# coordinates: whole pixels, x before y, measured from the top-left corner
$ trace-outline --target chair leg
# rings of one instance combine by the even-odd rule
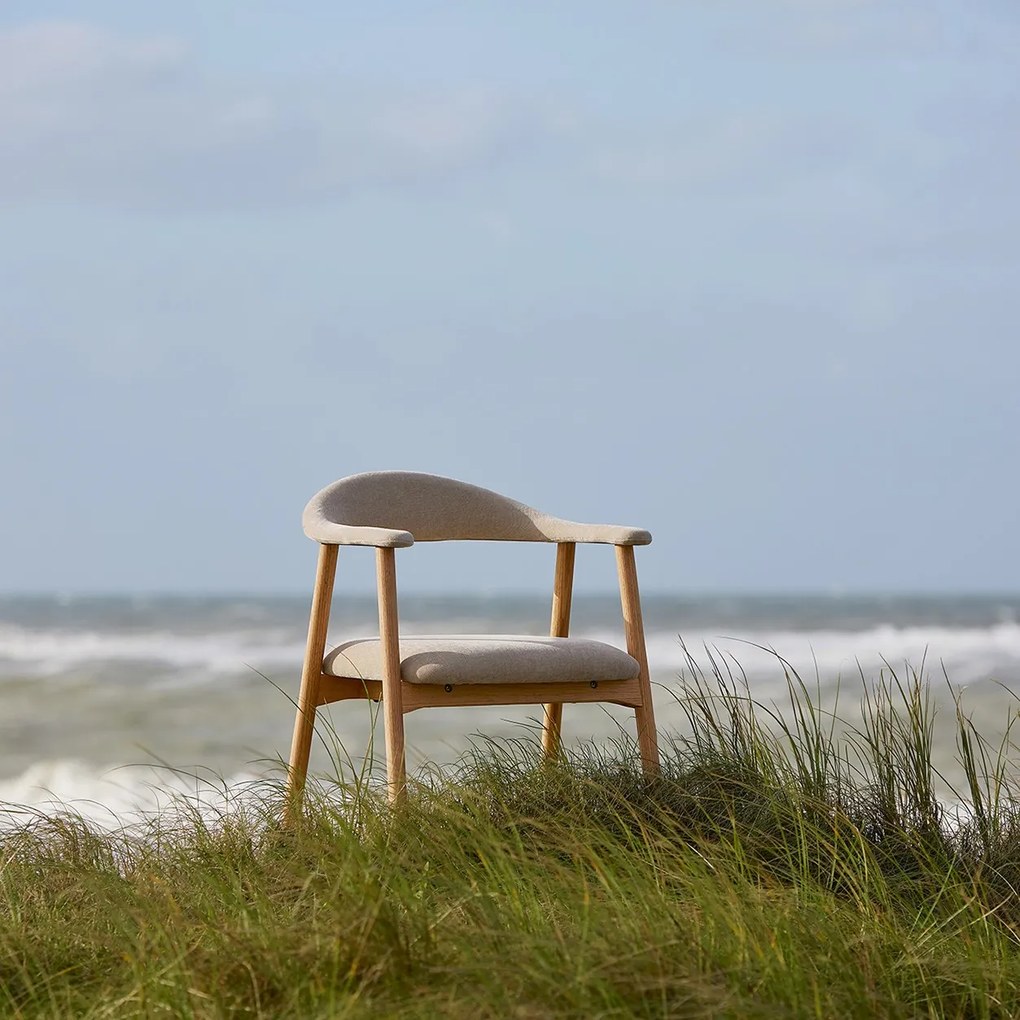
[[[395,565],[395,550],[391,548],[377,548],[377,580],[380,634],[383,657],[383,695],[382,699],[386,746],[388,793],[390,803],[395,805],[406,798],[406,769],[403,710]]]
[[[616,546],[616,552],[622,612],[624,621],[628,653],[638,661],[640,667],[639,682],[643,703],[635,709],[638,744],[644,772],[648,774],[658,774],[660,766],[652,696],[633,546]]]
[[[569,633],[573,575],[576,545],[572,543],[558,543],[551,616],[550,637],[567,637]],[[562,703],[548,703],[544,705],[542,743],[545,760],[552,760],[559,756],[561,749]]]
[[[647,774],[658,774],[660,770],[660,762],[654,714],[654,710],[649,696],[648,703],[635,708],[635,714],[639,751],[642,761],[643,771]]]
[[[402,803],[406,798],[406,763],[403,714],[400,710],[395,711],[385,710],[388,798],[391,804]],[[384,708],[386,700],[384,696]]]
[[[319,549],[316,579],[312,602],[302,676],[288,768],[287,800],[285,822],[291,822],[298,812],[306,778],[318,701],[323,658],[337,561],[338,546],[322,544]]]
[[[562,743],[561,732],[563,703],[548,703],[543,706],[543,717],[542,740],[543,756],[546,761],[553,761],[558,757],[561,751]]]

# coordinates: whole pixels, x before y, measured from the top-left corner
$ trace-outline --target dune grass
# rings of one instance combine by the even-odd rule
[[[690,728],[664,748],[661,777],[642,776],[632,745],[585,749],[556,766],[542,766],[531,743],[485,744],[454,773],[420,782],[403,810],[389,811],[372,783],[320,784],[310,790],[303,822],[290,830],[280,826],[281,791],[267,781],[256,804],[209,821],[195,811],[117,833],[98,832],[74,817],[42,818],[0,834],[0,1015],[31,1017],[917,1017],[1002,1018],[1020,1015],[1020,805],[1005,742],[990,748],[958,711],[958,752],[967,787],[953,809],[936,797],[930,692],[919,678],[888,672],[866,688],[861,726],[839,727],[792,672],[786,713],[754,704],[742,682],[717,663],[705,674],[692,665],[679,694]]]

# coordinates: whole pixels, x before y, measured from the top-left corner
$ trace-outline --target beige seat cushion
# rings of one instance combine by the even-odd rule
[[[537,637],[509,635],[431,635],[400,638],[401,676],[405,682],[417,684],[492,684],[522,682],[597,681],[637,678],[640,668],[635,659],[617,647],[590,639]],[[323,672],[329,675],[381,681],[383,668],[380,639],[349,640],[333,649],[324,659]]]

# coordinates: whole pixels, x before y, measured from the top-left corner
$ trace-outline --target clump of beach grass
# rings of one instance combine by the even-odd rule
[[[755,703],[737,670],[710,655],[707,671],[691,660],[676,692],[690,725],[665,746],[661,776],[645,776],[631,743],[584,748],[550,767],[529,741],[485,742],[453,772],[424,775],[401,810],[389,810],[379,788],[368,781],[311,784],[299,825],[281,826],[282,788],[268,781],[238,809],[211,820],[196,809],[115,833],[99,832],[75,817],[42,817],[0,833],[0,1015],[27,1017],[849,1017],[1005,1018],[1020,1014],[1020,798],[1009,758],[1010,734],[993,747],[981,738],[957,703],[958,756],[966,787],[952,806],[936,795],[938,776],[932,762],[933,702],[921,676],[889,670],[865,687],[860,725],[840,725],[791,669],[785,711]]]

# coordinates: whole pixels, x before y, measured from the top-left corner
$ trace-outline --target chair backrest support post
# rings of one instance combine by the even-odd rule
[[[567,637],[569,633],[576,543],[558,543],[551,614],[550,637]]]

